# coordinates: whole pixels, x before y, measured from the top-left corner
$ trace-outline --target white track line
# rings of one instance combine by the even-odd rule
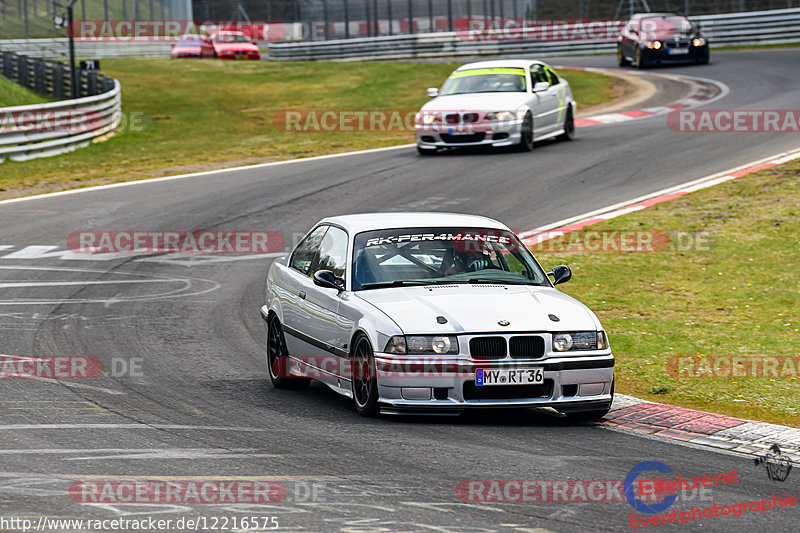
[[[408,148],[416,146],[416,143],[401,145],[317,156],[305,158],[218,169],[193,173],[187,173],[169,176],[87,187],[83,188],[9,199],[0,201],[0,205],[9,204],[32,200],[50,198],[87,192],[152,183],[188,178],[233,172],[244,170],[251,170],[298,163],[367,154]],[[702,103],[706,104],[712,102],[727,95],[730,91],[726,85],[716,81],[688,76],[676,76],[664,74],[655,74],[662,77],[682,81],[697,80],[718,85],[722,92],[714,98]],[[586,70],[599,71],[616,69],[587,69]],[[588,119],[592,117],[582,117]]]
[[[532,230],[524,231],[519,233],[521,238],[526,238],[542,232],[558,228],[588,219],[597,218],[613,218],[609,215],[619,216],[635,210],[631,206],[650,199],[678,192],[691,192],[715,185],[735,177],[731,175],[740,171],[765,164],[776,165],[800,158],[800,148],[789,152],[784,152],[697,179],[663,189],[638,197],[548,224]]]
[[[0,205],[81,193],[123,187],[167,181],[247,170],[252,170],[276,166],[329,159],[403,149],[416,146],[416,144],[406,144],[402,145],[325,155],[250,165],[218,169],[193,173],[188,173],[168,176],[103,185],[89,187],[10,199],[0,201]]]

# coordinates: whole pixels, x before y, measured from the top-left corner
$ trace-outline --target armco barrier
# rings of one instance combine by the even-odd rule
[[[95,71],[79,71],[77,78],[79,84],[78,93],[85,96],[74,99],[31,105],[0,108],[0,164],[7,159],[18,161],[55,155],[88,145],[93,139],[114,129],[121,121],[121,88],[118,81],[101,75]],[[59,98],[71,93],[69,69],[63,64],[34,59],[7,52],[1,52],[3,76],[37,92],[52,95]]]
[[[470,40],[464,32],[442,32],[436,33],[294,43],[269,43],[269,58],[280,60],[374,60],[448,58],[486,56],[507,56],[524,54],[537,56],[572,55],[614,52],[616,48],[616,40],[595,41],[583,40],[543,41],[501,40]],[[783,44],[800,42],[800,8],[754,12],[723,14],[690,17],[693,21],[700,23],[711,42],[712,47],[730,45]]]
[[[161,41],[107,41],[75,40],[75,56],[81,58],[99,59],[113,57],[141,56],[152,57],[169,58],[171,51],[171,42]],[[0,49],[25,55],[58,59],[65,59],[67,55],[68,40],[64,38],[51,38],[47,39],[18,39],[0,40]]]

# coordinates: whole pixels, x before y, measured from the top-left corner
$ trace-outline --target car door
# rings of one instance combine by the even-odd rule
[[[340,314],[339,309],[342,300],[346,298],[344,291],[347,285],[346,274],[349,235],[340,227],[329,225],[322,237],[317,252],[312,259],[306,276],[301,276],[297,285],[298,293],[297,313],[294,318],[297,322],[297,329],[293,332],[302,350],[295,355],[307,364],[320,370],[312,375],[323,381],[342,376],[343,359],[349,355],[349,339],[354,321]],[[317,286],[313,280],[313,274],[320,270],[331,270],[340,282],[343,291]],[[298,257],[299,262],[306,258]]]
[[[349,355],[349,339],[352,329],[352,321],[341,314],[340,308],[346,297],[345,291],[347,287],[346,272],[349,239],[347,233],[341,228],[331,225],[325,235],[320,246],[320,250],[312,269],[311,275],[320,270],[327,270],[333,272],[342,290],[318,286],[312,282],[312,288],[307,292],[306,305],[308,333],[319,347],[325,351],[328,356],[332,354],[335,358],[327,357],[323,362],[329,366],[322,369],[338,374],[342,364],[338,359]],[[329,365],[334,360],[336,365]]]
[[[203,40],[201,46],[201,57],[205,58],[213,56],[213,51],[212,36],[206,36]]]
[[[281,289],[284,296],[282,303],[282,317],[287,348],[290,354],[294,357],[306,359],[310,356],[326,353],[307,342],[307,305],[306,300],[308,291],[313,284],[311,280],[312,267],[319,253],[320,246],[328,229],[328,225],[320,225],[309,233],[296,247],[289,260],[285,275],[280,277]]]
[[[563,83],[553,69],[549,67],[545,67],[545,71],[549,78],[552,90],[554,91],[558,102],[557,105],[557,111],[554,122],[554,129],[561,129],[566,117],[566,112],[567,108],[570,104],[569,99],[569,94],[566,83]]]
[[[552,131],[556,126],[556,116],[558,112],[558,98],[556,92],[551,85],[547,90],[534,93],[533,97],[534,129],[535,137],[539,137]],[[531,84],[532,89],[537,83],[544,82],[550,84],[550,80],[543,65],[539,64],[534,64],[530,66]]]
[[[630,20],[625,26],[622,32],[622,39],[621,43],[623,55],[628,58],[633,58],[635,54],[635,44],[638,37],[638,28],[639,26],[638,21]]]

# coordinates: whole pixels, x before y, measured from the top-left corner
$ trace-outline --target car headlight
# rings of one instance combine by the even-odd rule
[[[704,38],[695,38],[691,41],[694,47],[699,47],[704,46],[706,42]]]
[[[494,120],[503,121],[512,120],[516,114],[510,111],[501,111],[499,112],[490,112],[486,114],[486,118],[490,120]]]
[[[419,112],[415,114],[415,123],[422,123],[428,125],[438,122],[438,113],[423,112]]]
[[[390,353],[402,355],[412,355],[435,354],[439,355],[452,354],[458,354],[459,350],[457,337],[453,336],[394,336],[389,339],[384,350],[385,353]]]
[[[660,41],[654,41],[647,44],[647,48],[658,50],[662,47],[662,42]]]
[[[588,332],[580,332],[558,333],[554,334],[552,342],[554,351],[560,351],[605,350],[608,346],[608,342],[606,337],[604,331],[592,331]]]

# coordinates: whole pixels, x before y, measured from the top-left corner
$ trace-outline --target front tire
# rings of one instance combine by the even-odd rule
[[[533,150],[534,146],[534,141],[533,118],[529,112],[524,116],[521,132],[521,138],[519,144],[517,145],[517,149],[522,152],[529,152]]]
[[[279,321],[276,315],[272,315],[268,321],[267,332],[267,365],[270,379],[274,387],[278,389],[301,389],[306,387],[310,384],[310,379],[293,377],[289,374],[288,359],[288,351],[286,347],[285,338]]]
[[[560,141],[572,141],[575,137],[575,127],[572,106],[568,106],[567,115],[565,119],[564,126],[564,133],[558,136],[557,139]]]
[[[624,55],[622,51],[622,47],[618,45],[617,50],[617,58],[618,66],[622,67],[627,66],[629,66],[631,63]]]
[[[362,417],[375,417],[379,414],[378,399],[378,391],[374,355],[374,351],[369,341],[365,336],[360,335],[353,346],[352,359],[352,371],[351,382],[354,404],[357,411]]]
[[[638,47],[637,46],[635,55],[636,67],[639,69],[644,69],[645,67],[644,61],[642,56],[642,52],[640,47]]]

